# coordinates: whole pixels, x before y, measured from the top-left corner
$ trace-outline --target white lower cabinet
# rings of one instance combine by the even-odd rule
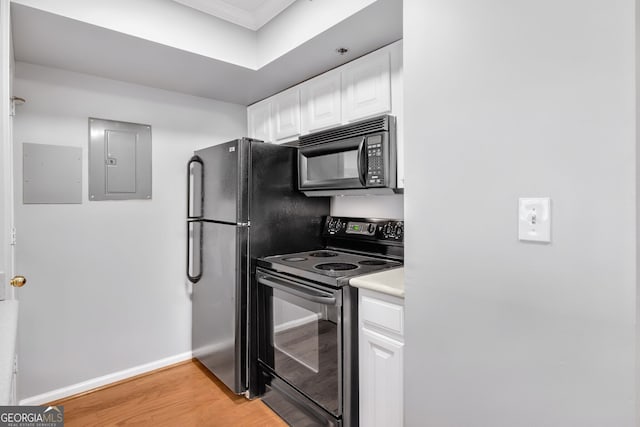
[[[361,426],[403,426],[403,390],[404,304],[403,299],[359,288],[359,417]]]

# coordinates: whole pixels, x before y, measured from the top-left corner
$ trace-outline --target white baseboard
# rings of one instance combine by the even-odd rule
[[[106,375],[54,390],[41,394],[23,399],[19,401],[19,405],[39,405],[64,398],[87,391],[138,375],[158,369],[193,358],[190,351],[162,359]]]

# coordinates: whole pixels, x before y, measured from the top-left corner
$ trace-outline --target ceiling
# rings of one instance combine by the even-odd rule
[[[86,23],[16,3],[11,4],[12,34],[16,61],[24,62],[77,72],[244,105],[249,105],[294,85],[402,38],[402,2],[398,0],[378,0],[370,5],[256,70],[244,67]],[[349,53],[343,56],[337,54],[335,49],[347,45]],[[260,2],[257,0],[247,0],[247,4]]]
[[[173,0],[173,1],[241,26],[256,31],[297,0]]]

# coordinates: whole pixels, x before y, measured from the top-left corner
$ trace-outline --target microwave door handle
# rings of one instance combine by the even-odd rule
[[[366,180],[368,165],[368,161],[366,153],[366,138],[363,137],[359,145],[358,150],[358,155],[357,159],[358,165],[358,169],[359,173],[358,176],[360,183],[363,187],[366,187]]]
[[[299,297],[309,301],[327,305],[336,305],[336,298],[331,294],[307,288],[297,284],[289,284],[289,282],[281,279],[277,279],[261,275],[258,275],[258,283],[274,288]]]

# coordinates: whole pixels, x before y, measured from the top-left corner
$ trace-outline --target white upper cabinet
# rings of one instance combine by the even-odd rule
[[[271,101],[268,99],[252,105],[247,108],[248,130],[248,137],[268,142],[272,141],[271,116]]]
[[[341,100],[341,74],[339,70],[333,70],[317,77],[304,83],[300,86],[301,98],[301,104],[302,134],[310,133],[333,126],[340,125],[342,121]]]
[[[396,116],[397,146],[397,181],[399,189],[404,187],[404,157],[402,95],[403,91],[402,70],[402,41],[398,41],[327,72],[248,107],[248,136],[268,142],[282,143],[296,140],[299,136],[383,114],[390,114]]]
[[[271,98],[271,107],[274,127],[273,131],[273,135],[275,142],[285,142],[297,138],[300,134],[300,91],[298,87],[294,87]]]
[[[342,87],[343,117],[345,121],[350,122],[373,116],[391,111],[391,87],[390,64],[390,55],[388,49],[382,49],[345,65],[342,69]]]

